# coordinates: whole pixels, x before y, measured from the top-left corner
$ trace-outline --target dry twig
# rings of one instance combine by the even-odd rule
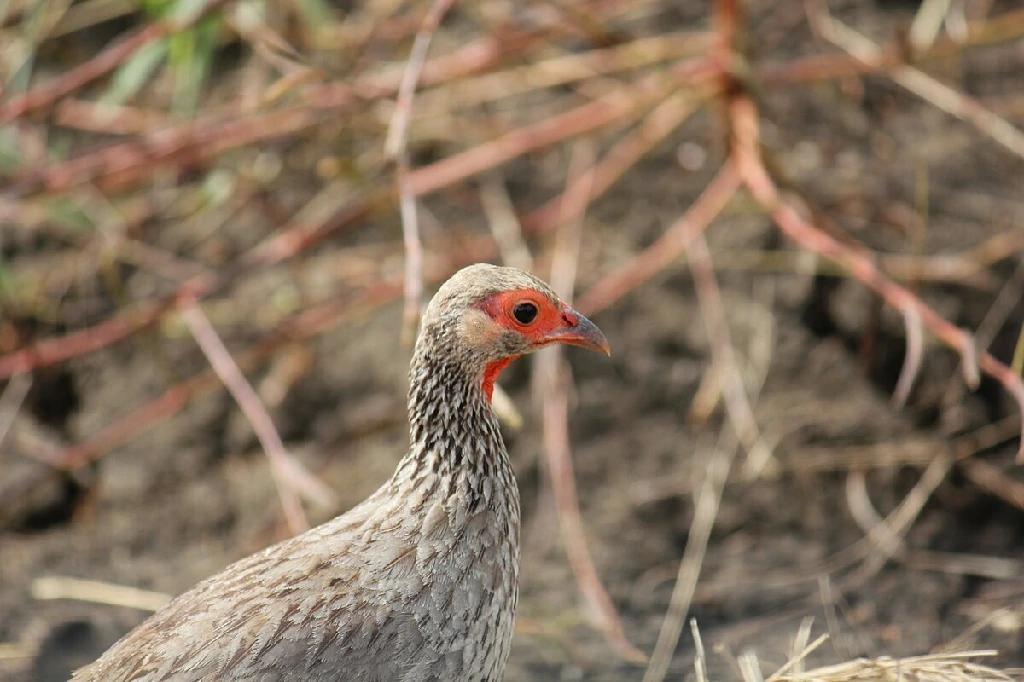
[[[677,644],[696,589],[698,579],[723,492],[739,443],[730,436],[719,437],[719,442],[711,456],[696,499],[693,519],[667,612],[664,617],[655,649],[651,656],[650,663],[644,675],[643,682],[660,682],[664,679]]]
[[[9,430],[13,424],[32,384],[32,378],[27,375],[19,375],[11,379],[0,394],[0,444],[1,446]]]
[[[652,277],[681,255],[704,230],[723,210],[739,186],[740,179],[731,164],[725,164],[716,176],[686,212],[649,247],[639,254],[625,266],[601,279],[580,298],[579,307],[584,314],[591,315],[604,309]]]
[[[638,126],[615,145],[595,166],[588,182],[590,195],[587,200],[592,202],[605,193],[621,177],[647,154],[685,122],[695,110],[703,93],[675,93],[651,111]],[[529,230],[544,231],[557,227],[559,221],[571,220],[579,217],[566,213],[566,206],[580,205],[575,201],[566,201],[565,198],[579,191],[575,184],[570,184],[563,192],[529,214],[523,221]]]
[[[922,324],[944,343],[958,352],[967,386],[976,387],[979,382],[979,370],[997,380],[1017,402],[1024,424],[1024,383],[1014,371],[985,351],[978,352],[973,337],[967,332],[949,323],[923,302],[920,298],[883,275],[869,257],[859,251],[847,247],[803,218],[797,210],[782,197],[762,162],[759,147],[757,110],[752,100],[744,95],[736,95],[729,101],[730,117],[734,137],[733,162],[749,191],[772,217],[785,234],[806,249],[834,261],[879,295],[890,305],[902,313],[907,325]],[[1024,439],[1017,456],[1024,462]],[[908,355],[911,367],[915,359]]]
[[[940,109],[975,126],[978,130],[1017,156],[1024,159],[1024,133],[976,101],[911,66],[902,66],[888,72],[895,82],[933,104]],[[864,63],[876,62],[880,55],[878,48],[867,39],[827,14],[821,14],[816,21],[820,34]]]
[[[190,14],[175,21],[154,22],[135,34],[112,45],[95,57],[62,75],[53,82],[36,88],[0,106],[0,126],[26,114],[45,107],[112,71],[143,47],[174,33],[183,31],[226,4],[229,0],[210,0]]]
[[[412,343],[422,304],[423,276],[423,253],[418,227],[416,204],[409,179],[410,170],[407,146],[408,131],[414,93],[428,53],[431,40],[442,19],[452,5],[453,0],[434,0],[415,38],[409,59],[400,84],[394,113],[385,143],[385,154],[396,162],[396,181],[401,212],[406,259],[405,280],[405,307],[402,337],[405,346]]]
[[[727,414],[740,444],[746,449],[748,458],[747,469],[759,473],[771,456],[770,449],[763,441],[746,391],[742,372],[737,361],[710,255],[703,235],[698,235],[691,243],[687,251],[703,320],[720,382]]]
[[[528,271],[532,270],[533,260],[522,234],[522,228],[503,182],[495,173],[484,177],[480,190],[480,201],[492,235],[497,246],[503,263]]]
[[[568,426],[568,409],[571,378],[559,348],[548,348],[537,354],[536,373],[542,387],[543,433],[548,466],[563,539],[572,569],[586,601],[610,645],[625,659],[640,663],[646,656],[629,642],[616,610],[601,581],[587,545],[576,493]],[[581,217],[568,223],[557,233],[552,264],[551,286],[563,301],[571,304],[579,253],[583,207],[567,205],[566,209]],[[569,175],[571,182],[592,175],[594,152],[592,146],[580,143],[574,152]],[[589,192],[583,180],[584,191],[577,194],[577,199],[586,203]]]
[[[865,476],[862,472],[852,471],[847,474],[847,502],[853,517],[876,550],[856,574],[845,581],[843,585],[860,585],[882,568],[887,561],[904,550],[903,537],[918,516],[936,489],[945,479],[952,465],[951,457],[939,455],[930,463],[918,482],[892,514],[885,520],[875,511],[867,492]]]
[[[411,189],[417,197],[429,194],[533,151],[616,124],[647,109],[652,103],[664,96],[666,89],[664,78],[648,77],[635,86],[613,90],[600,98],[532,125],[516,130],[425,167],[413,171],[410,176]]]
[[[301,492],[322,505],[329,506],[335,502],[333,492],[289,455],[270,417],[258,396],[246,379],[210,323],[197,304],[193,302],[183,304],[180,309],[181,316],[217,374],[235,399],[252,426],[267,455],[289,529],[293,535],[308,530],[309,524],[297,493]]]
[[[66,599],[115,606],[126,607],[155,612],[171,601],[171,595],[98,581],[84,580],[59,576],[44,576],[33,581],[31,589],[33,598],[40,600]]]

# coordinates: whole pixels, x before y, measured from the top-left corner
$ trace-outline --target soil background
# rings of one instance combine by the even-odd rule
[[[753,647],[768,668],[783,663],[800,622],[813,616],[813,632],[833,634],[815,660],[921,654],[952,643],[999,650],[998,666],[1024,666],[1024,510],[952,465],[886,562],[850,512],[859,481],[881,517],[896,509],[940,456],[984,461],[1011,487],[1024,485],[1024,473],[1012,464],[1016,429],[971,451],[978,430],[1013,419],[1014,403],[988,379],[976,392],[965,390],[956,354],[931,341],[908,405],[894,408],[891,399],[906,351],[901,320],[861,285],[799,253],[749,201],[735,200],[707,232],[733,341],[752,386],[763,376],[753,413],[774,454],[757,477],[743,475],[748,454],[741,450],[724,492],[690,614],[701,628],[717,676],[732,680],[729,655]],[[33,597],[32,583],[44,575],[89,579],[174,594],[285,534],[267,460],[232,398],[220,390],[194,398],[179,412],[70,475],[53,473],[26,444],[73,445],[161,394],[172,383],[206,369],[206,361],[181,325],[170,320],[121,342],[35,372],[30,391],[0,452],[0,641],[21,653],[0,660],[0,681],[63,681],[148,615],[139,609]],[[983,135],[898,87],[885,74],[760,92],[766,147],[780,171],[828,227],[886,256],[958,258],[976,271],[940,281],[914,280],[907,284],[952,323],[974,331],[1002,300],[988,347],[1009,363],[1023,319],[1019,248],[986,262],[969,249],[1022,230],[1024,162]],[[580,504],[590,548],[631,642],[650,653],[657,637],[694,516],[694,497],[713,453],[729,446],[729,428],[720,408],[706,420],[694,420],[691,409],[713,359],[685,257],[593,318],[611,341],[611,360],[569,349],[574,385],[569,424]],[[291,377],[271,412],[290,450],[338,493],[336,508],[310,508],[317,523],[354,505],[386,479],[406,448],[404,401],[409,351],[400,344],[401,303],[359,310],[312,338],[294,341],[248,373],[257,388]],[[620,659],[592,624],[565,556],[545,484],[540,412],[526,359],[501,377],[525,422],[506,434],[524,498],[524,556],[519,625],[505,680],[640,680],[643,670]],[[690,204],[714,174],[726,151],[714,105],[691,117],[588,208],[577,290],[585,290],[655,240]],[[282,289],[308,290],[401,272],[401,230],[396,211],[384,211],[293,261],[244,278],[211,300],[209,314],[230,349],[240,349],[267,335]],[[145,300],[167,290],[143,268],[115,266],[126,299],[114,296],[101,266],[73,277],[54,320],[41,318],[17,295],[6,297],[1,320],[25,342],[66,333],[107,318],[126,301]],[[929,72],[1024,127],[1024,41],[1018,38],[930,65]],[[242,206],[213,233],[198,220],[142,225],[134,238],[195,260],[217,263],[275,233],[283,221],[264,202]],[[273,155],[284,169],[262,191],[286,218],[324,187],[315,165],[335,150],[310,137],[242,150],[217,163],[235,168]],[[810,31],[800,3],[748,3],[749,44],[756,59],[773,63],[828,49]],[[538,207],[564,186],[572,144],[515,160],[499,169],[516,208]],[[90,236],[71,244],[44,220],[32,229],[9,222],[0,226],[4,262],[13,267],[51,269],[70,263],[69,248],[89,253]],[[429,256],[443,255],[447,238],[489,235],[473,192],[425,198],[424,244]],[[834,15],[883,43],[906,32],[917,2],[829,2]],[[705,3],[647,3],[648,11],[620,26],[628,37],[708,27]],[[142,20],[132,15],[72,35],[66,46],[41,51],[38,78],[55,77],[70,50],[89,55]],[[201,108],[234,98],[250,58],[229,45],[219,57]],[[506,120],[535,121],[558,110],[552,100],[526,97],[501,104]],[[474,37],[474,22],[456,10],[439,32],[437,51]],[[34,120],[68,137],[71,157],[112,140]],[[668,679],[691,677],[694,645],[684,630]],[[350,132],[349,147],[380,145],[386,125]],[[439,144],[416,147],[415,166],[455,148]],[[550,240],[531,241],[543,275]],[[1013,2],[995,2],[989,15],[1015,10]],[[600,152],[615,138],[597,138]]]

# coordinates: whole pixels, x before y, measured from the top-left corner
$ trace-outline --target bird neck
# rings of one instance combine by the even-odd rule
[[[396,471],[393,481],[430,481],[434,485],[443,482],[439,487],[443,494],[487,497],[492,490],[514,484],[506,450],[485,383],[485,369],[452,353],[435,349],[425,344],[417,348],[411,367],[409,397],[410,449]]]

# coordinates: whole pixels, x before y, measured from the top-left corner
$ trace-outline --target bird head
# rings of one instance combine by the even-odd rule
[[[489,397],[498,375],[512,360],[552,344],[574,345],[610,355],[608,342],[596,325],[566,304],[541,280],[519,269],[485,264],[476,264],[464,268],[451,277],[439,290],[424,313],[422,338],[444,338],[454,354],[460,355],[483,373],[483,386]]]

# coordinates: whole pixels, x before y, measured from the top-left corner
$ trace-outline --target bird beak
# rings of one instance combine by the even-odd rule
[[[577,346],[591,350],[601,352],[607,356],[611,355],[607,339],[598,327],[586,317],[563,303],[562,316],[565,324],[544,337],[544,343],[557,343]]]

